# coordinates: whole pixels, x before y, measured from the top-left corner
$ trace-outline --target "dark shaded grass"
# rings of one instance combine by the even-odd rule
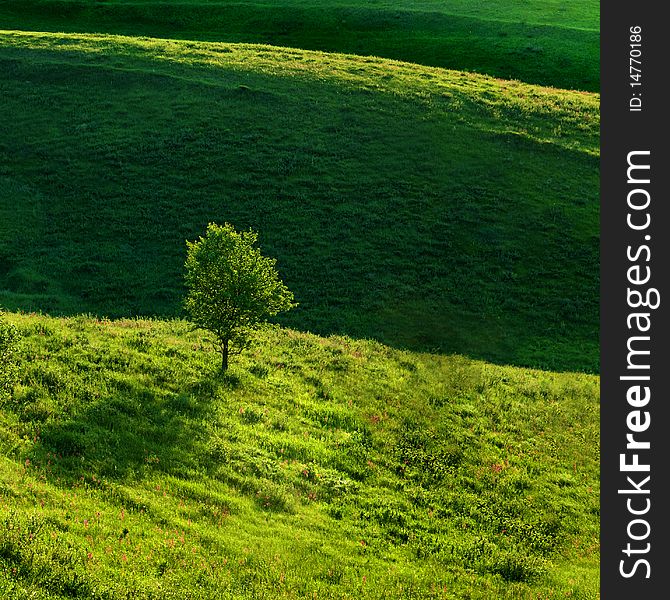
[[[0,206],[6,224],[0,240],[0,300],[6,307],[68,314],[88,312],[111,316],[179,314],[185,241],[200,236],[209,220],[257,229],[264,252],[277,258],[280,273],[301,306],[281,322],[317,332],[370,337],[403,347],[455,351],[495,361],[557,369],[598,370],[598,159],[591,152],[591,122],[550,121],[535,112],[532,92],[525,106],[488,106],[465,93],[425,95],[396,75],[398,92],[373,91],[355,83],[336,84],[299,76],[269,76],[254,70],[252,59],[248,70],[161,64],[141,54],[91,54],[6,48],[0,83],[6,112],[0,148],[2,194]],[[271,49],[257,50],[259,59],[273,61]],[[518,122],[522,136],[505,129]]]

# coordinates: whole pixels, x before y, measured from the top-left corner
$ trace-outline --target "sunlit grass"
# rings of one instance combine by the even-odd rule
[[[518,599],[599,598],[599,382],[598,367],[599,6],[594,1],[429,0],[135,1],[5,0],[0,10],[0,305],[21,334],[14,392],[0,397],[0,597],[14,600],[97,599]],[[258,230],[263,253],[272,257],[300,306],[275,326],[265,328],[224,375],[207,338],[180,319],[186,239],[196,239],[211,221]]]
[[[5,0],[0,6],[0,25],[7,29],[96,32],[145,36],[232,42],[260,43],[398,59],[420,64],[484,73],[493,76],[567,88],[599,91],[599,4],[593,0],[566,2],[529,0],[524,2],[501,0],[482,2],[472,0],[415,2],[407,0],[286,0],[272,1],[242,0],[234,2],[198,0],[173,2],[112,0],[104,2],[83,2],[79,0]]]
[[[16,598],[40,597],[291,598],[535,598],[551,592],[554,597],[597,598],[598,547],[598,378],[586,375],[549,373],[496,366],[459,357],[401,352],[376,343],[340,337],[322,338],[289,330],[268,329],[251,350],[237,359],[226,376],[217,375],[218,357],[183,321],[103,321],[82,317],[65,319],[9,314],[22,333],[20,383],[2,411],[0,481],[0,587]]]

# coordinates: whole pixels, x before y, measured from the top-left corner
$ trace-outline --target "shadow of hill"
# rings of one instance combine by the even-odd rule
[[[258,230],[263,253],[277,258],[280,274],[301,305],[280,323],[321,334],[344,333],[405,348],[459,353],[506,364],[596,372],[598,368],[598,158],[577,148],[589,135],[566,118],[501,105],[495,110],[463,93],[430,97],[371,91],[364,87],[305,78],[198,66],[156,68],[156,61],[124,55],[93,55],[21,49],[9,53],[0,70],[7,115],[0,160],[12,158],[12,171],[0,175],[6,194],[0,195],[0,303],[8,308],[68,315],[87,313],[116,317],[135,315],[173,316],[180,312],[185,242],[202,234],[209,220]],[[576,149],[565,147],[565,137],[575,140]]]

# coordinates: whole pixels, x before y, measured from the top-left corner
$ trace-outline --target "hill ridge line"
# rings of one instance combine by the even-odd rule
[[[60,32],[44,31],[10,30],[0,29],[0,36],[12,35],[37,38],[42,37],[67,38],[77,40],[122,40],[129,44],[139,45],[140,41],[162,42],[178,45],[196,44],[204,46],[208,45],[246,49],[271,49],[279,53],[301,52],[305,55],[322,56],[337,56],[368,64],[377,63],[386,63],[392,65],[398,65],[431,72],[458,74],[460,76],[488,82],[502,82],[517,86],[568,94],[578,94],[584,97],[600,98],[600,93],[586,90],[578,90],[538,84],[517,79],[506,79],[482,73],[428,65],[373,55],[356,54],[307,49],[296,47],[244,42],[233,42],[168,38],[148,36],[134,36],[121,34],[103,33]]]

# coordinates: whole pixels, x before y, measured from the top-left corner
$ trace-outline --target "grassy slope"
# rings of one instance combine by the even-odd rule
[[[501,77],[566,88],[597,91],[599,87],[599,4],[593,0],[562,2],[496,0],[492,2],[427,0],[422,2],[396,1],[363,2],[352,0],[283,0],[279,2],[261,2],[242,0],[231,2],[202,0],[189,2],[124,1],[94,2],[59,0],[0,0],[0,28],[13,29],[89,32],[94,31],[120,34],[218,41],[263,43],[320,50],[381,56],[434,66],[474,71]]]
[[[79,35],[5,33],[0,36],[0,86],[5,117],[0,124],[0,216],[0,303],[10,308],[40,309],[56,313],[92,312],[109,316],[178,313],[186,238],[200,236],[209,220],[260,230],[263,251],[278,258],[278,269],[302,305],[283,322],[296,328],[374,338],[400,346],[463,353],[495,361],[554,369],[598,371],[598,97],[377,59],[265,47]]]
[[[266,598],[529,598],[596,598],[598,581],[598,379],[590,375],[548,373],[495,366],[462,358],[403,352],[369,342],[276,329],[263,333],[258,346],[238,359],[225,379],[214,374],[217,358],[183,322],[98,321],[80,317],[64,319],[9,314],[23,333],[21,379],[13,400],[4,402],[0,417],[0,563],[0,591],[10,598]]]
[[[200,234],[209,219],[260,229],[264,250],[280,258],[280,270],[303,305],[286,322],[300,328],[377,337],[393,344],[463,352],[497,361],[562,369],[597,370],[597,97],[386,61],[275,48],[105,37],[0,33],[0,90],[6,110],[0,133],[0,306],[118,315],[177,312],[185,238]],[[201,337],[178,322],[11,316],[23,332],[21,379],[14,398],[0,409],[0,594],[12,598],[421,598],[597,598],[598,590],[598,380],[594,376],[530,371],[460,358],[405,352],[365,341],[273,329],[221,379]],[[265,2],[0,2],[0,28],[94,30],[168,37],[262,42],[387,56],[584,89],[597,89],[597,6],[590,2],[371,1],[359,6],[346,0]]]

